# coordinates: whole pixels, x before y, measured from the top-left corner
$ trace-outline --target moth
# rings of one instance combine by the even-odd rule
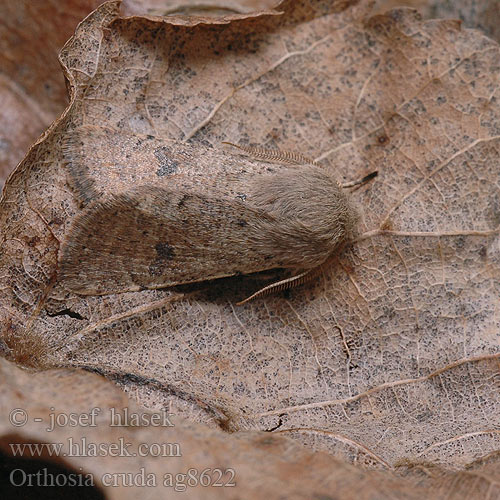
[[[279,168],[266,173],[239,176],[235,181],[245,193],[230,197],[216,189],[200,189],[199,184],[153,183],[146,180],[134,187],[96,197],[91,196],[84,209],[74,218],[61,248],[58,274],[59,280],[66,289],[81,295],[102,295],[161,288],[280,268],[290,269],[294,274],[291,278],[269,285],[242,302],[277,289],[292,286],[312,276],[345,243],[354,237],[358,216],[344,189],[361,183],[377,174],[373,173],[360,181],[342,186],[329,172],[301,154],[236,146],[256,158],[280,163]],[[74,183],[86,186],[87,192],[94,188],[90,179],[78,178]],[[68,154],[76,146],[74,141],[66,146]],[[73,161],[72,169],[81,172]]]

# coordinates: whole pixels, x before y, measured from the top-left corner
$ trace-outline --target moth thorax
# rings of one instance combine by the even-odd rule
[[[263,177],[255,181],[251,199],[251,203],[262,208],[282,220],[293,220],[314,233],[318,239],[335,241],[353,233],[358,217],[356,210],[352,207],[344,191],[333,177],[319,167],[310,165],[284,169],[276,174]]]

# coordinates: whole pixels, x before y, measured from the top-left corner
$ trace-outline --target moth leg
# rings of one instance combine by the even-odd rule
[[[352,181],[344,184],[339,185],[343,188],[349,188],[364,184],[378,175],[378,171],[374,171],[372,172],[361,179],[356,181]]]
[[[313,165],[320,166],[314,160],[300,153],[276,149],[269,149],[238,145],[230,142],[224,141],[222,143],[232,146],[258,159],[261,159],[273,162],[284,163],[296,165],[312,164]]]

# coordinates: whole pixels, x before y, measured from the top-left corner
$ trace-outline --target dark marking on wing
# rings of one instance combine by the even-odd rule
[[[163,146],[155,149],[154,154],[157,159],[159,164],[156,174],[159,176],[171,175],[177,172],[179,165],[178,161],[174,160],[171,156],[171,150],[167,147]]]
[[[166,242],[162,243],[160,242],[155,245],[155,249],[157,253],[158,259],[169,260],[173,259],[175,255],[174,248],[167,243]]]

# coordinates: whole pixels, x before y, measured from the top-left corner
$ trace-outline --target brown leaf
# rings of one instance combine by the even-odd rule
[[[498,491],[498,401],[499,189],[499,108],[495,93],[499,82],[499,47],[495,42],[452,21],[423,21],[411,9],[372,16],[363,1],[357,6],[305,1],[280,4],[283,13],[212,22],[177,18],[170,21],[120,16],[118,2],[106,3],[83,22],[61,55],[72,94],[67,112],[25,159],[7,183],[1,209],[4,240],[0,265],[3,280],[2,315],[4,349],[11,359],[34,368],[81,367],[99,371],[121,385],[144,406],[159,409],[169,405],[186,418],[232,431],[271,430],[350,462],[384,470],[387,482],[396,471],[417,479],[422,471],[442,478],[425,482],[434,496],[494,498]],[[98,297],[79,297],[66,293],[57,282],[57,253],[73,217],[81,208],[60,148],[67,136],[83,125],[134,135],[149,135],[191,148],[213,146],[216,155],[223,140],[298,151],[319,161],[342,179],[351,180],[377,169],[380,177],[352,194],[363,216],[362,237],[316,280],[292,291],[288,296],[270,296],[240,308],[234,305],[235,296],[255,288],[255,282],[239,277],[208,284],[198,289],[146,291]],[[115,159],[103,150],[91,167],[100,192],[113,192],[112,167]],[[480,477],[482,489],[470,490],[470,479]],[[468,475],[448,473],[466,470]]]
[[[208,2],[201,2],[197,0],[124,0],[121,6],[122,13],[126,15],[175,16],[184,15],[217,18],[229,15],[238,14],[248,14],[254,12],[264,12],[280,2],[273,0],[212,0]]]
[[[63,9],[58,0],[46,0],[42,2],[34,2],[30,0],[2,0],[0,7],[0,91],[1,104],[0,111],[0,188],[7,175],[22,158],[30,145],[65,108],[68,102],[64,79],[57,56],[59,51],[72,33],[77,23],[102,2],[98,0],[65,0]]]
[[[474,28],[482,30],[485,34],[497,41],[500,41],[500,27],[498,20],[500,17],[500,4],[495,0],[484,0],[480,2],[473,0],[431,0],[422,12],[430,17],[443,18],[453,18],[462,20],[467,27]]]
[[[219,430],[186,423],[174,415],[146,411],[127,399],[123,392],[96,374],[60,369],[31,374],[0,358],[0,372],[3,382],[0,393],[1,407],[9,410],[0,414],[0,457],[2,461],[2,492],[15,495],[22,491],[33,493],[37,490],[32,486],[21,491],[20,485],[29,481],[37,485],[36,470],[48,469],[46,483],[50,484],[65,469],[73,480],[97,487],[107,498],[134,499],[146,491],[149,498],[172,498],[187,491],[190,499],[233,498],[235,493],[242,498],[279,498],[296,499],[309,498],[328,499],[334,490],[336,498],[353,498],[352,491],[358,499],[398,497],[407,499],[440,498],[432,492],[442,490],[448,493],[453,482],[453,493],[446,498],[473,498],[474,493],[488,488],[488,479],[485,473],[473,471],[444,475],[426,485],[421,484],[423,473],[438,476],[438,469],[430,464],[412,465],[417,478],[406,479],[359,469],[321,452],[314,453],[284,437],[252,431],[230,435]],[[39,460],[38,450],[44,451],[43,462],[37,462],[30,468],[28,457]],[[207,480],[228,486],[222,487],[206,487]],[[33,470],[32,477],[23,475],[22,470]],[[41,479],[41,492],[49,490]],[[14,458],[23,454],[25,462]],[[51,469],[51,463],[55,463],[59,469]],[[139,420],[150,424],[135,425]],[[84,479],[74,478],[79,472]],[[59,479],[61,484],[70,479]]]

